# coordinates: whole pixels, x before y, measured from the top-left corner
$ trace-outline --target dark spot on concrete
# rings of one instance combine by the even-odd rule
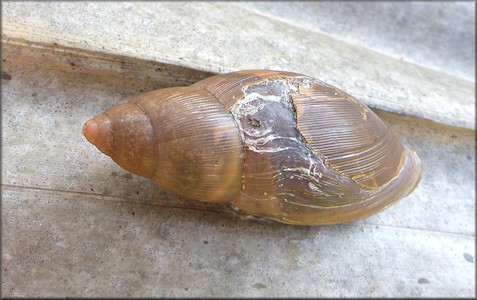
[[[37,92],[33,92],[31,95],[32,97],[36,97],[37,96]]]
[[[11,80],[12,78],[13,77],[9,74],[3,71],[2,72],[2,79],[7,80]]]
[[[113,171],[115,172],[111,172],[111,176],[115,177],[118,176],[118,172]]]
[[[131,213],[134,217],[135,213],[135,212],[131,212]]]
[[[92,191],[94,192],[94,189],[92,187],[91,190]]]
[[[73,67],[77,65],[72,61],[74,60],[68,59],[67,58],[67,62]]]
[[[453,135],[452,133],[451,138],[457,138],[457,137],[454,133]]]
[[[424,278],[419,278],[418,280],[418,284],[426,284],[430,283],[430,281]]]
[[[265,284],[261,283],[257,283],[253,284],[253,287],[257,289],[267,289],[267,286]]]
[[[203,241],[204,244],[208,244],[210,242],[206,241]]]
[[[121,176],[125,177],[124,178],[128,179],[132,179],[133,178],[132,174],[128,173],[125,174]]]
[[[465,259],[466,260],[469,262],[473,263],[474,261],[474,260],[473,256],[467,253],[463,253],[463,256]]]

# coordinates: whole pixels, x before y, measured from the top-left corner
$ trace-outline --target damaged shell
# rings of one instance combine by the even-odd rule
[[[301,74],[264,70],[249,70],[213,76],[187,87],[166,88],[138,95],[128,103],[115,106],[85,124],[83,130],[85,137],[101,151],[110,157],[123,168],[135,174],[149,178],[166,190],[191,199],[209,202],[229,202],[235,211],[288,224],[310,225],[343,223],[372,215],[411,193],[418,184],[421,174],[421,163],[416,153],[402,144],[390,130],[368,107],[337,88]]]

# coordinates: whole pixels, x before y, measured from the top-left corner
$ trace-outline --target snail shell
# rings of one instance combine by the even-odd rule
[[[134,98],[128,103],[115,106],[85,124],[83,130],[85,137],[101,151],[110,157],[123,168],[135,174],[149,178],[167,191],[192,199],[209,202],[228,202],[237,212],[289,224],[310,225],[344,223],[369,216],[387,207],[412,192],[419,182],[421,174],[421,163],[416,153],[402,144],[380,118],[365,105],[339,89],[304,75],[295,73],[265,70],[247,70],[214,76],[187,87],[166,88],[142,94]]]

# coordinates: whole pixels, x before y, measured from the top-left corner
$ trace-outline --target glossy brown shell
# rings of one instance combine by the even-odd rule
[[[409,194],[419,182],[421,171],[420,161],[415,152],[403,145],[389,129],[369,108],[341,90],[301,74],[264,70],[248,70],[214,76],[187,87],[163,89],[139,95],[128,103],[114,107],[86,124],[83,131],[89,141],[127,170],[149,178],[167,190],[192,199],[203,201],[229,202],[237,212],[289,224],[312,225],[348,222],[374,214]]]

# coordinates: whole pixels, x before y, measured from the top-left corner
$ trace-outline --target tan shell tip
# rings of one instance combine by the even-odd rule
[[[102,114],[88,121],[84,124],[82,133],[90,143],[96,146],[100,151],[109,156],[112,156],[113,152],[113,143],[114,145],[113,136],[111,130],[111,122],[110,118],[106,115]]]
[[[91,144],[95,145],[95,143],[98,133],[97,123],[95,119],[91,119],[84,124],[82,132],[83,134],[86,138]]]

